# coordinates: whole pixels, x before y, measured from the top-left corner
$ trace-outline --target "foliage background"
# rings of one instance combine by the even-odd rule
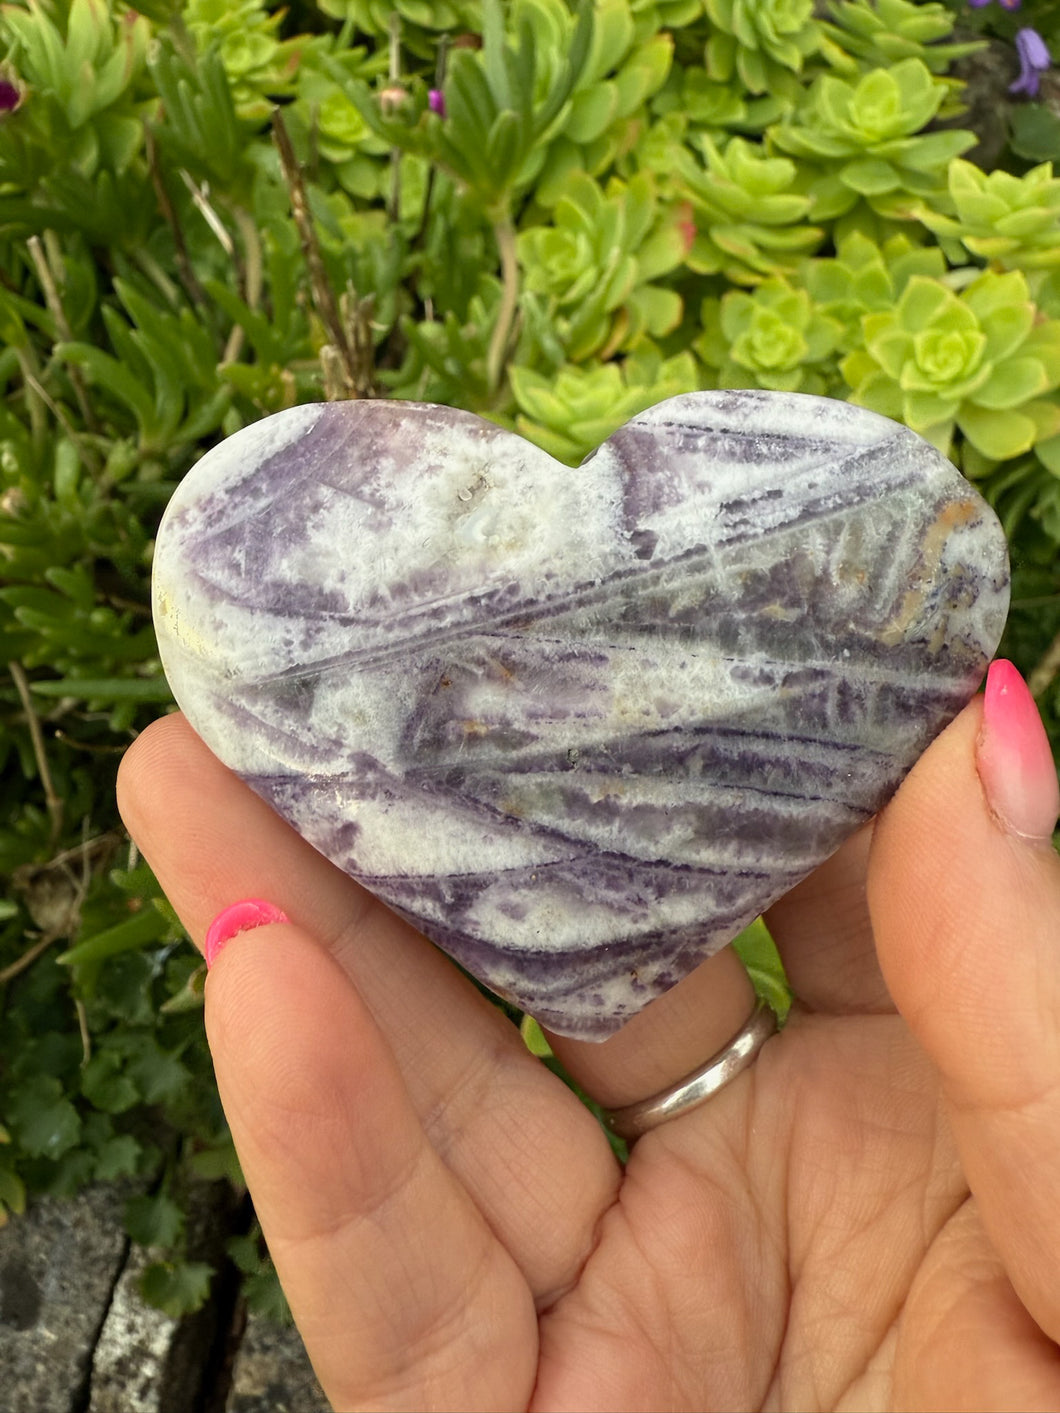
[[[848,397],[906,421],[949,453],[998,509],[1011,542],[1015,600],[1003,649],[1031,679],[1054,743],[1060,745],[1060,186],[1060,83],[1046,71],[1015,95],[1017,30],[1031,24],[1060,56],[1060,0],[1008,8],[874,0],[605,0],[577,11],[565,0],[294,0],[289,6],[235,0],[15,0],[0,7],[0,881],[0,1213],[21,1211],[28,1191],[68,1193],[92,1179],[137,1178],[128,1230],[157,1253],[145,1282],[149,1297],[174,1312],[195,1307],[209,1288],[210,1266],[187,1259],[183,1195],[189,1176],[239,1182],[202,1035],[200,961],[118,823],[112,796],[117,759],[137,731],[170,703],[148,615],[152,537],[172,487],[207,446],[255,419],[300,401],[355,396],[406,397],[461,405],[514,429],[573,464],[634,412],[672,394],[707,387],[762,386]],[[252,1227],[229,1246],[254,1300],[276,1307],[278,1298]]]

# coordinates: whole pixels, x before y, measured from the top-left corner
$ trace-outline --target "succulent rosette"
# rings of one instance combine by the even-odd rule
[[[711,76],[725,82],[735,73],[750,92],[756,94],[792,87],[792,75],[801,71],[805,60],[820,47],[821,32],[814,18],[814,0],[706,0],[706,10],[716,30],[707,44],[707,67]]]
[[[903,232],[897,232],[879,246],[856,229],[840,241],[836,255],[804,261],[799,272],[803,286],[820,311],[841,324],[843,333],[837,348],[844,354],[863,347],[861,320],[866,313],[891,309],[913,275],[940,278],[946,271],[945,257],[939,247],[915,245]]]
[[[830,385],[824,365],[836,349],[843,332],[842,324],[817,310],[806,291],[794,288],[781,278],[766,281],[752,293],[731,290],[720,301],[708,299],[702,308],[704,330],[694,346],[705,363],[718,369],[718,387],[737,388],[752,385],[770,390],[824,394]]]
[[[545,295],[551,303],[556,331],[571,358],[584,358],[604,347],[609,352],[632,346],[646,333],[659,338],[671,332],[681,319],[683,306],[680,294],[653,282],[681,264],[692,238],[686,210],[660,207],[652,178],[642,171],[626,183],[614,178],[605,192],[585,173],[573,173],[553,211],[553,224],[532,227],[518,235],[517,252],[527,291]]]
[[[939,237],[945,248],[959,250],[961,245],[973,255],[1003,266],[1030,270],[1060,268],[1060,178],[1054,177],[1052,161],[1042,163],[1020,176],[1001,170],[986,172],[965,160],[952,161],[948,175],[948,194],[953,216],[926,208],[917,212],[919,219]]]
[[[911,0],[875,0],[871,6],[851,0],[832,0],[828,7],[829,19],[820,21],[826,40],[825,51],[830,62],[848,72],[856,72],[858,60],[866,68],[886,67],[909,58],[918,58],[935,73],[944,73],[955,61],[983,48],[982,41],[943,43],[953,31],[955,17],[940,3],[915,3]]]
[[[951,159],[975,144],[974,135],[966,131],[920,131],[937,117],[949,93],[949,84],[934,77],[919,58],[911,58],[886,69],[876,69],[851,82],[831,75],[823,75],[814,84],[798,117],[778,126],[773,132],[774,143],[781,149],[818,166],[827,183],[809,183],[811,193],[828,191],[829,208],[814,207],[814,217],[839,215],[863,197],[882,215],[906,217],[910,214],[908,193],[930,193],[944,186],[946,168]]]
[[[721,273],[737,284],[753,285],[768,277],[793,272],[800,258],[818,247],[824,238],[823,230],[807,221],[812,199],[794,190],[797,166],[787,158],[766,156],[761,147],[734,136],[723,150],[706,134],[699,140],[705,161],[699,164],[687,147],[675,147],[670,158],[677,189],[690,200],[697,231],[687,258],[688,267],[698,273]]]
[[[575,464],[607,437],[615,425],[666,398],[698,389],[696,359],[687,351],[665,360],[653,345],[647,344],[621,363],[614,361],[583,366],[566,365],[549,378],[524,367],[512,368],[512,389],[520,412],[515,421],[515,429],[559,460]]]
[[[1056,433],[1056,405],[1044,397],[1060,384],[1060,320],[1041,319],[1021,272],[983,272],[959,295],[941,281],[918,275],[911,278],[893,310],[867,314],[862,320],[865,347],[849,354],[840,366],[857,403],[904,422],[948,454],[957,429],[981,457],[993,462],[1017,456]]]

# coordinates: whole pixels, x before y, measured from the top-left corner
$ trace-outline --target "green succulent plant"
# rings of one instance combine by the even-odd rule
[[[341,63],[323,50],[304,55],[299,66],[299,90],[295,101],[285,109],[285,119],[294,134],[301,137],[307,148],[331,165],[339,185],[352,196],[367,201],[389,190],[391,174],[379,158],[389,153],[389,146],[371,127],[350,95],[351,82],[363,82],[383,72],[379,63],[367,60],[363,49],[345,51]]]
[[[917,245],[903,232],[894,233],[881,246],[857,230],[841,239],[836,256],[808,259],[800,267],[800,281],[820,312],[837,321],[844,330],[837,349],[845,353],[864,345],[861,321],[863,314],[891,309],[914,274],[938,280],[947,270],[944,254],[938,247]]]
[[[534,199],[547,206],[559,198],[568,174],[581,170],[596,175],[610,166],[638,137],[638,114],[668,79],[673,55],[673,37],[664,31],[638,37],[639,28],[630,0],[601,0],[593,6],[593,29],[590,50],[574,84],[570,105],[541,151]],[[512,17],[515,24],[523,14],[532,30],[538,53],[564,55],[571,44],[571,15],[563,0],[516,0]]]
[[[699,385],[695,359],[688,350],[667,359],[652,345],[646,345],[623,361],[564,366],[548,378],[525,367],[512,368],[511,386],[519,411],[515,419],[515,430],[560,460],[574,465],[629,418],[664,398],[695,390]]]
[[[914,3],[910,0],[876,0],[872,6],[860,0],[831,0],[827,8],[832,20],[821,21],[821,29],[828,42],[826,54],[830,62],[846,73],[856,72],[859,68],[883,68],[910,58],[920,59],[934,74],[943,74],[958,60],[983,48],[983,41],[943,43],[953,32],[956,16],[939,3]]]
[[[820,49],[822,33],[814,14],[814,0],[705,0],[707,13],[715,29],[707,44],[706,61],[710,76],[726,83],[736,74],[751,94],[776,93],[783,97],[793,96],[798,90],[797,76],[808,58]]]
[[[395,21],[400,25],[403,45],[416,54],[428,59],[433,58],[443,35],[462,32],[471,33],[479,32],[481,25],[481,0],[313,0],[318,8],[326,15],[352,25],[359,34],[375,37],[388,36]]]
[[[955,264],[959,262],[961,245],[972,254],[1001,267],[1028,270],[1060,268],[1060,178],[1053,177],[1053,163],[1042,163],[1020,176],[1001,170],[986,173],[971,163],[958,159],[949,164],[948,189],[953,215],[925,206],[917,211],[920,220],[941,239]]]
[[[0,15],[0,38],[7,50],[8,61],[35,99],[14,115],[32,143],[35,139],[52,148],[54,166],[68,163],[89,179],[101,169],[123,172],[142,141],[142,115],[137,103],[136,82],[146,64],[150,37],[148,21],[131,11],[121,18],[91,0],[71,0],[63,30],[40,4],[26,9],[7,4]]]
[[[482,49],[459,48],[450,57],[444,83],[444,118],[430,108],[422,82],[393,113],[363,80],[351,83],[349,93],[370,127],[390,146],[422,156],[455,177],[495,223],[507,220],[514,195],[538,178],[549,140],[570,114],[575,86],[592,52],[595,19],[593,7],[581,0],[576,18],[560,4],[565,23],[561,44],[541,45],[536,26],[549,7],[561,0],[520,0],[520,9],[510,17],[516,38],[511,44],[499,0],[482,0]]]
[[[693,346],[705,364],[717,369],[717,385],[725,389],[752,386],[781,391],[826,394],[835,378],[833,356],[843,332],[843,324],[817,309],[808,293],[781,279],[769,279],[752,292],[731,290],[719,299],[707,298],[700,312],[704,330]]]
[[[701,165],[687,146],[674,147],[668,162],[676,190],[690,201],[697,231],[686,261],[696,273],[721,274],[736,283],[749,286],[776,274],[793,271],[800,257],[817,248],[825,236],[821,228],[807,221],[813,198],[793,190],[797,178],[796,164],[783,157],[768,157],[760,146],[738,137],[731,138],[723,150],[705,133],[698,141],[706,162]]]
[[[266,119],[272,106],[265,93],[275,96],[291,93],[302,53],[308,46],[308,40],[281,40],[276,36],[283,20],[283,12],[264,14],[257,0],[190,0],[183,13],[184,24],[202,50],[217,44],[230,83],[235,109],[241,118]]]
[[[883,216],[910,217],[908,193],[931,193],[943,186],[948,162],[975,144],[974,134],[962,130],[925,133],[920,131],[937,116],[948,92],[948,84],[934,77],[920,58],[910,58],[887,69],[876,69],[851,82],[828,74],[816,79],[798,116],[771,129],[772,141],[783,150],[820,166],[839,186],[810,183],[809,190],[818,196],[817,217],[839,215],[863,198]]]
[[[631,7],[636,26],[636,37],[638,42],[663,30],[674,31],[693,24],[701,18],[703,11],[702,0],[632,0]]]
[[[653,282],[682,263],[692,237],[686,212],[674,207],[660,211],[653,180],[647,173],[638,173],[626,184],[615,177],[604,190],[584,172],[569,177],[566,190],[554,208],[551,226],[536,225],[521,233],[516,244],[526,290],[548,296],[556,313],[557,333],[571,360],[579,361],[599,352],[605,358],[619,349],[630,349],[646,334],[659,339],[672,331],[680,321],[683,307],[680,295]]]
[[[982,273],[958,295],[944,281],[913,275],[893,309],[863,316],[864,348],[848,354],[840,368],[852,391],[852,401],[902,421],[948,454],[956,429],[988,463],[1018,456],[1056,434],[1056,405],[1044,396],[1060,385],[1060,320],[1040,319],[1022,273]]]
[[[702,127],[712,130],[740,127],[741,131],[765,126],[780,115],[783,106],[770,105],[768,111],[762,113],[761,104],[769,103],[767,99],[749,101],[749,96],[738,83],[722,83],[712,78],[702,66],[681,65],[673,68],[667,82],[650,104],[652,113],[665,121],[670,131],[671,141],[684,141],[689,128]],[[645,144],[639,143],[637,151],[640,157]],[[653,130],[661,125],[656,123]]]

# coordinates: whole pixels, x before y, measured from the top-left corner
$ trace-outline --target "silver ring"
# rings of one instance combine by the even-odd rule
[[[610,1131],[630,1142],[663,1123],[704,1103],[750,1066],[765,1043],[777,1030],[777,1019],[771,1008],[760,1000],[740,1031],[702,1067],[660,1093],[633,1104],[605,1112],[605,1122]]]

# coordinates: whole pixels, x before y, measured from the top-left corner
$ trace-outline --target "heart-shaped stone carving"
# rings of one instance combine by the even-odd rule
[[[154,611],[164,665],[177,699],[206,743],[325,855],[369,887],[489,985],[561,1033],[601,1039],[721,946],[824,859],[885,802],[925,746],[975,691],[1004,626],[1008,594],[1007,546],[994,514],[947,460],[909,430],[860,408],[815,397],[744,391],[674,397],[631,420],[575,470],[481,418],[447,408],[382,400],[296,407],[245,429],[207,454],[176,491],[158,536]]]

